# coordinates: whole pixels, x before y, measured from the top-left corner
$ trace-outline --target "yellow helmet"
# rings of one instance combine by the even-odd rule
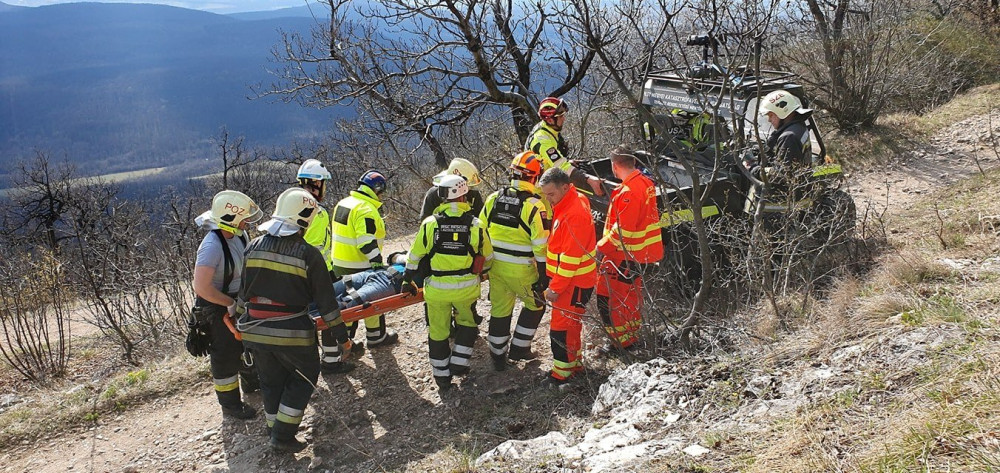
[[[441,178],[447,175],[457,175],[465,178],[468,182],[468,186],[473,187],[482,183],[477,167],[471,162],[462,158],[455,158],[450,163],[446,170],[434,176],[433,182],[436,186]]]

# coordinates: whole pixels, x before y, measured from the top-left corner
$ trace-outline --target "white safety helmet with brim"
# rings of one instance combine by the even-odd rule
[[[260,220],[262,213],[256,203],[248,196],[240,192],[232,190],[223,190],[214,196],[211,210],[207,211],[200,215],[195,220],[196,225],[213,229],[220,229],[238,236],[242,235],[244,222],[251,224]]]
[[[286,190],[278,197],[272,218],[257,228],[274,236],[288,236],[308,227],[318,211],[318,202],[309,192],[302,188],[294,187]]]
[[[317,188],[319,195],[317,200],[322,200],[325,194],[326,182],[332,178],[331,174],[319,160],[315,159],[306,159],[299,168],[297,174],[297,179],[300,186],[305,187],[307,186]],[[317,180],[320,184],[314,184]]]
[[[768,112],[773,112],[779,119],[783,120],[794,112],[804,116],[814,110],[802,108],[802,103],[800,99],[790,92],[785,90],[777,90],[769,93],[762,99],[759,111],[760,116],[767,115]]]
[[[438,190],[438,196],[447,201],[451,201],[459,198],[467,194],[469,190],[469,185],[464,177],[456,175],[446,175],[441,178],[436,186]]]
[[[478,186],[482,182],[477,168],[471,161],[461,158],[455,158],[450,163],[446,170],[434,176],[433,181],[434,185],[437,185],[441,178],[447,175],[458,175],[466,178],[469,186],[472,187]]]

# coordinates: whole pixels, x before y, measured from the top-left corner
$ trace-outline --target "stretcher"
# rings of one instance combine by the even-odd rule
[[[350,308],[345,309],[341,311],[341,317],[345,323],[355,322],[368,317],[380,315],[387,312],[423,302],[424,300],[423,290],[419,288],[415,294],[405,292]],[[233,318],[228,313],[224,315],[224,322],[237,340],[242,340],[242,336],[235,326]],[[329,328],[321,318],[316,317],[314,320],[317,326],[317,330],[324,330]]]

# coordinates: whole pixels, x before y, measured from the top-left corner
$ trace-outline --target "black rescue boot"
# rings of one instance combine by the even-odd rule
[[[497,355],[491,354],[494,370],[499,372],[506,370],[508,365],[507,358],[506,354],[502,355]]]
[[[390,329],[386,329],[386,334],[381,340],[377,341],[367,341],[367,345],[369,349],[379,347],[389,346],[398,343],[399,336],[397,332]],[[352,349],[352,353],[354,353],[353,348]],[[364,350],[363,346],[361,350]]]
[[[257,410],[245,403],[242,403],[238,406],[222,406],[222,411],[225,416],[246,420],[256,417]]]
[[[508,357],[511,361],[523,361],[534,360],[539,356],[537,354],[531,351],[530,347],[511,346],[509,350]]]
[[[453,385],[452,384],[452,377],[439,377],[435,376],[434,379],[437,386],[441,392],[449,391]]]
[[[324,374],[342,374],[350,372],[354,370],[357,366],[352,362],[336,362],[334,363],[321,363],[321,372]]]
[[[296,438],[279,440],[272,437],[269,443],[270,448],[276,451],[290,453],[296,453],[302,451],[307,447],[307,443],[300,441]]]

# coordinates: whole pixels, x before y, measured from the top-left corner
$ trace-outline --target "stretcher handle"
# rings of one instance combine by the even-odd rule
[[[389,297],[377,300],[365,305],[345,309],[340,312],[344,323],[354,322],[369,317],[377,315],[393,310],[419,303],[424,301],[423,290],[418,287],[418,292],[414,295],[407,292],[403,292]],[[325,330],[329,328],[322,319],[316,317],[317,330]]]

